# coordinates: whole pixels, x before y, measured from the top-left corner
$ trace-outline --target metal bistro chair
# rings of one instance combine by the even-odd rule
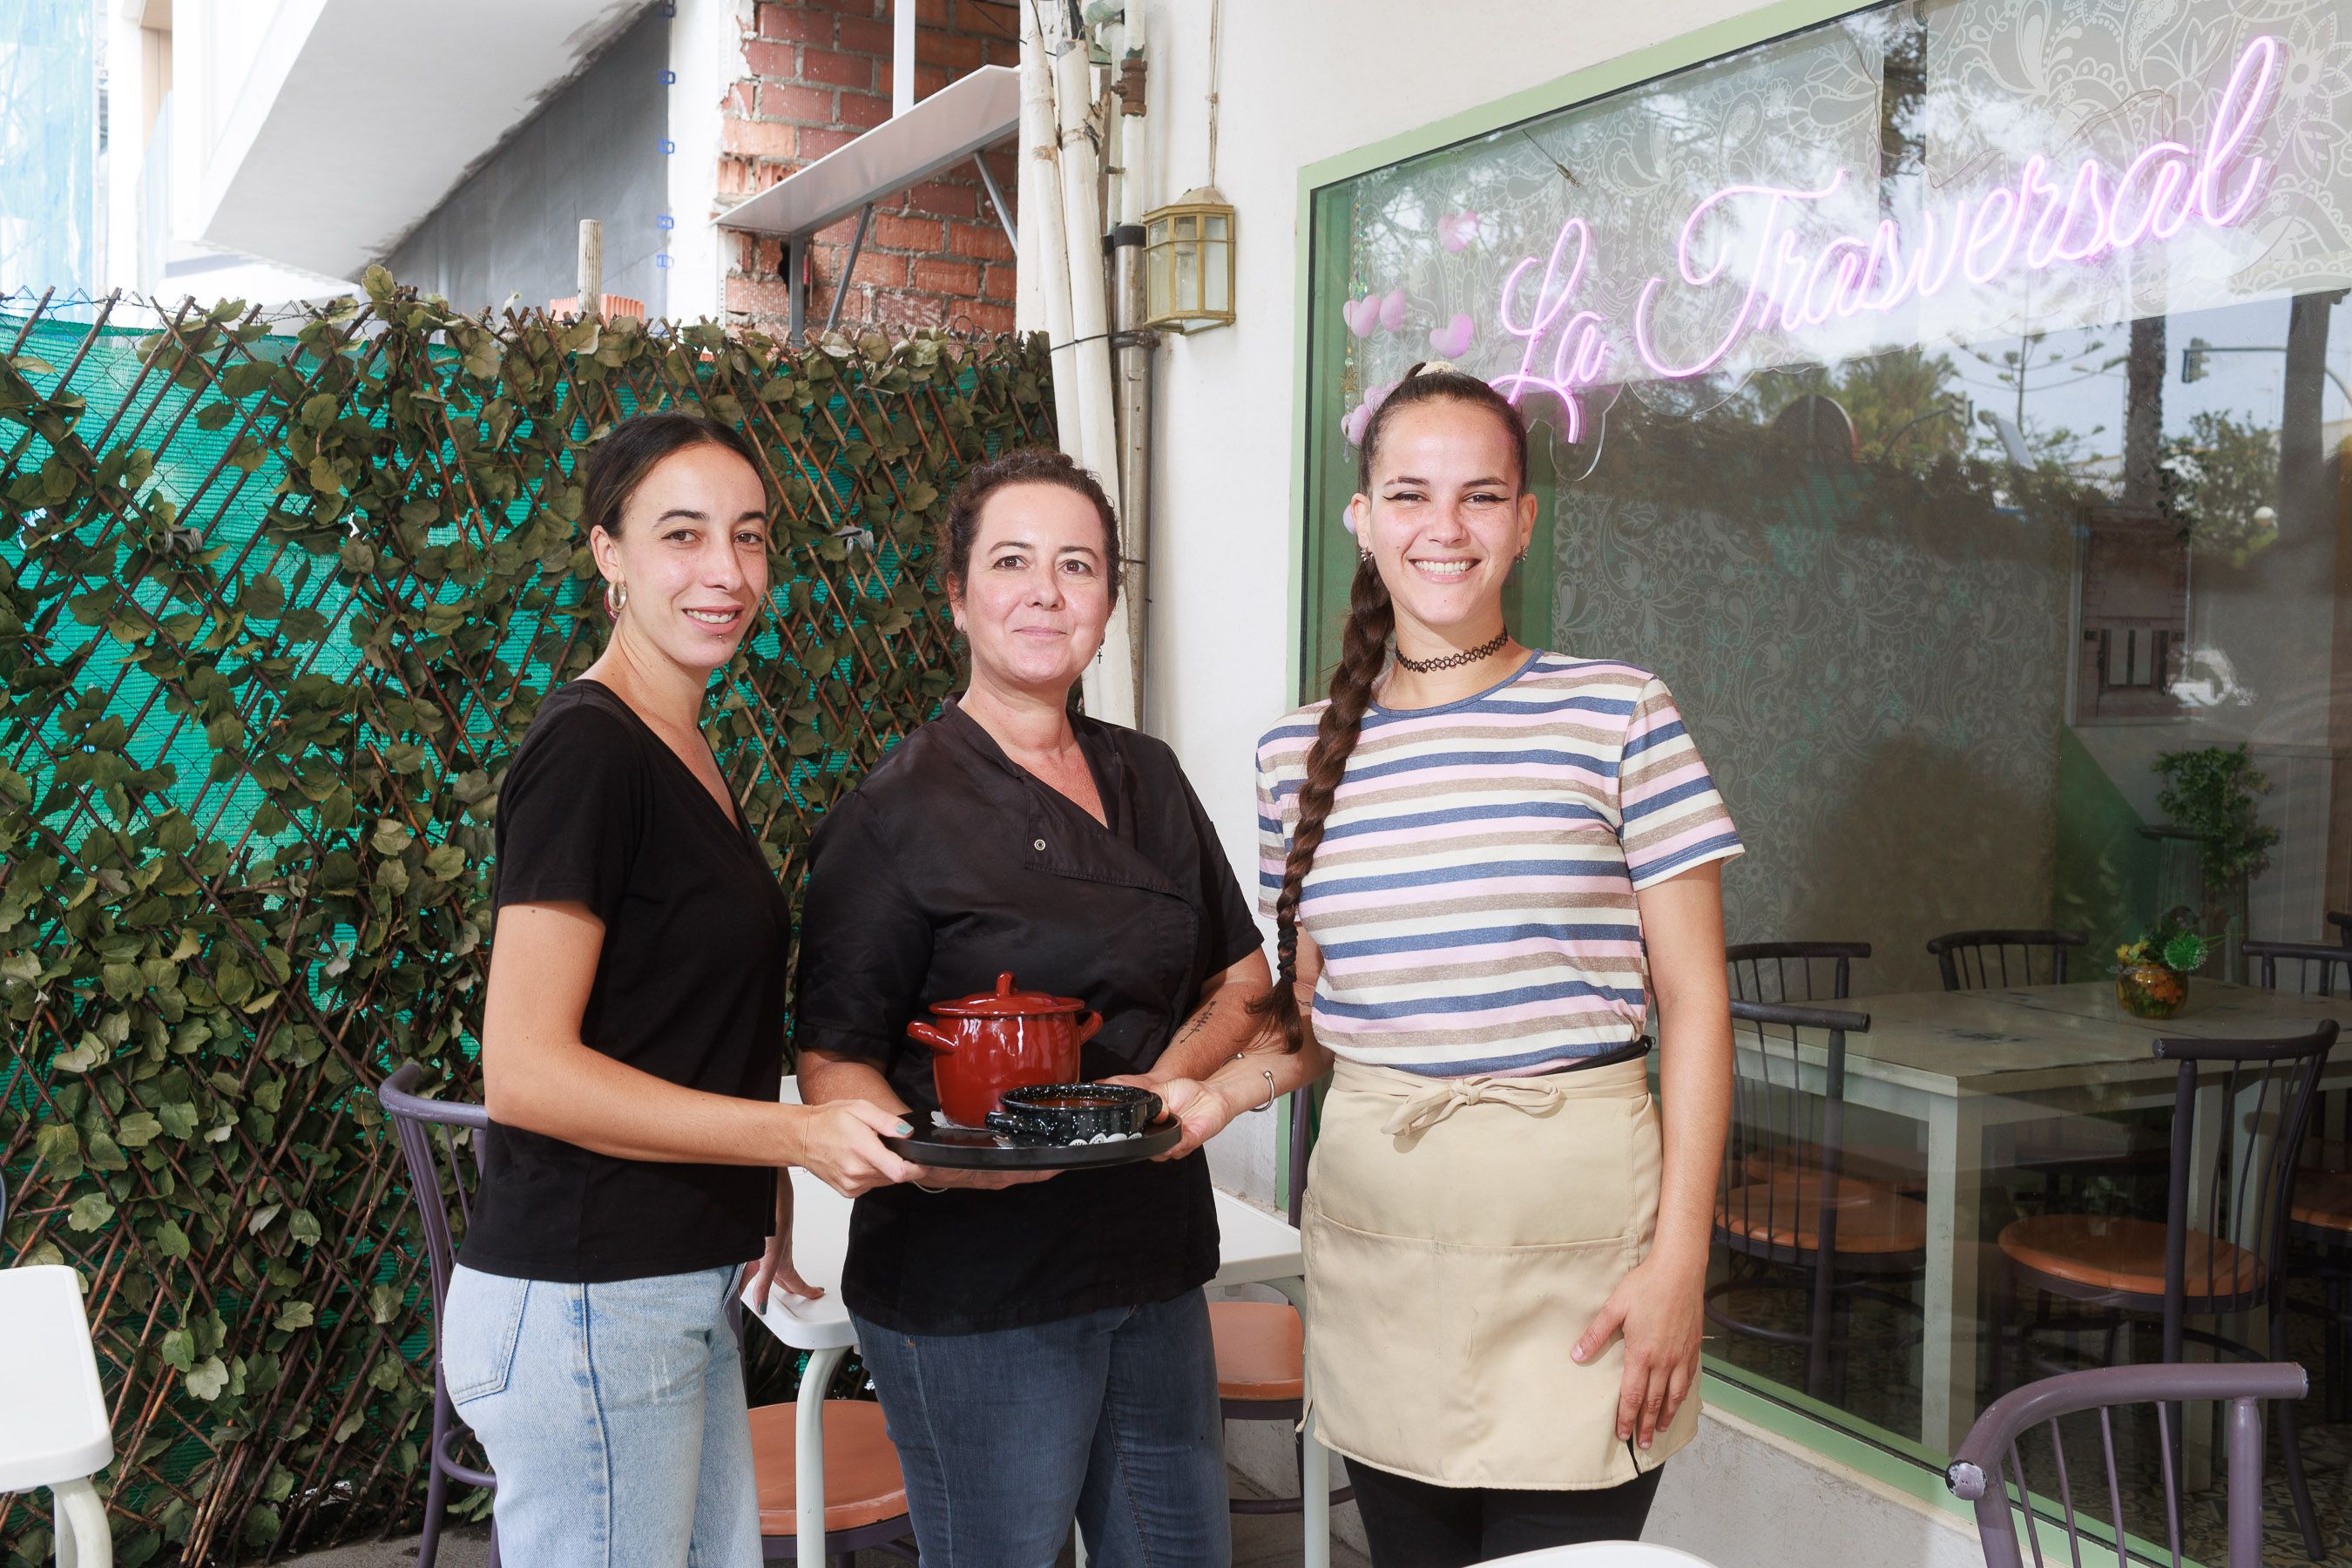
[[[435,1400],[425,1521],[416,1568],[433,1568],[445,1520],[448,1482],[495,1489],[495,1475],[459,1463],[449,1451],[463,1425],[442,1384],[440,1350],[445,1303],[454,1253],[448,1205],[454,1200],[462,1219],[468,1219],[489,1115],[480,1105],[423,1098],[424,1068],[411,1061],[379,1086],[377,1095],[394,1123],[425,1230],[431,1283]],[[878,1405],[827,1399],[823,1411],[827,1503],[824,1560],[845,1565],[858,1550],[876,1547],[906,1557],[898,1545],[911,1532],[896,1453],[886,1437]],[[795,1559],[794,1464],[795,1404],[755,1407],[750,1414],[763,1558]],[[499,1548],[494,1521],[490,1543],[489,1568],[498,1568]],[[460,1160],[461,1135],[470,1137],[472,1158]]]
[[[2352,945],[2250,939],[2241,944],[2251,982],[2266,990],[2324,997],[2352,996]],[[2302,1163],[2305,1170],[2333,1173],[2352,1172],[2352,1142],[2336,1118],[2343,1114],[2345,1095],[2340,1091],[2324,1092],[2312,1132],[2305,1141]]]
[[[2340,944],[2352,949],[2352,912],[2335,910],[2327,910],[2326,916],[2326,923],[2336,931]]]
[[[2061,930],[1986,929],[1948,932],[1930,939],[1926,949],[1937,958],[1946,992],[2065,983],[2068,951],[2086,945],[2087,938],[2080,932]]]
[[[2045,1205],[2065,1202],[2069,1184],[2105,1175],[2145,1185],[2160,1177],[2165,1164],[2162,1146],[2135,1141],[2128,1126],[2098,1119],[2080,1118],[2030,1123],[2020,1129],[2005,1163],[2015,1169],[2038,1174],[2043,1182]],[[1937,959],[1947,993],[2066,983],[2069,951],[2087,945],[2084,933],[2057,929],[1981,929],[1949,932],[1929,939],[1926,948]]]
[[[446,1524],[450,1482],[488,1489],[496,1485],[494,1475],[459,1461],[451,1451],[463,1427],[447,1393],[440,1366],[445,1304],[455,1255],[448,1205],[455,1201],[462,1221],[468,1222],[489,1118],[482,1106],[425,1099],[417,1092],[425,1080],[423,1067],[410,1061],[378,1087],[377,1096],[393,1124],[410,1182],[410,1191],[424,1229],[430,1286],[433,1372],[433,1414],[425,1517],[417,1557],[418,1568],[435,1568],[440,1534]],[[489,1542],[489,1568],[498,1568],[499,1546],[494,1521]]]
[[[2008,1279],[1996,1284],[1992,1331],[1995,1388],[2005,1381],[2011,1285],[2107,1310],[2105,1360],[2113,1361],[2115,1331],[2127,1314],[2160,1317],[2163,1363],[2178,1363],[2189,1341],[2243,1361],[2263,1360],[2263,1352],[2220,1333],[2189,1328],[2187,1319],[2264,1310],[2271,1345],[2284,1344],[2284,1243],[2295,1192],[2296,1164],[2322,1070],[2339,1028],[2330,1020],[2305,1036],[2250,1040],[2157,1039],[2155,1056],[2178,1064],[2166,1224],[2126,1216],[2056,1214],[2016,1220],[2002,1229],[1997,1244]],[[2299,1525],[2311,1557],[2322,1557],[2323,1546],[2302,1463],[2291,1402],[2276,1412],[2284,1465]],[[2210,1096],[2218,1125],[2200,1140],[2200,1096]],[[2091,1321],[2058,1324],[2060,1331],[2081,1332]],[[2021,1336],[2028,1355],[2039,1323]]]
[[[1852,963],[1871,957],[1871,944],[1860,942],[1765,942],[1732,945],[1727,949],[1727,973],[1733,999],[1763,1004],[1842,1004],[1851,996]],[[1916,1194],[1926,1189],[1926,1154],[1915,1143],[1863,1145],[1848,1141],[1843,1147],[1843,1173],[1858,1180],[1876,1182],[1904,1193]],[[1799,1152],[1807,1167],[1819,1165],[1818,1151]],[[1750,1180],[1760,1179],[1765,1173],[1759,1165],[1746,1172]]]
[[[2298,1260],[2299,1271],[2322,1288],[2322,1306],[2290,1301],[2289,1310],[2318,1316],[2324,1321],[2322,1381],[2327,1420],[2340,1420],[2352,1403],[2352,1139],[2328,1135],[2331,1108],[2340,1115],[2344,1095],[2339,1091],[2322,1095],[2311,1132],[2305,1139],[2291,1215],[2290,1237],[2305,1248]],[[2326,943],[2267,941],[2247,940],[2242,947],[2251,976],[2264,989],[2326,997],[2352,994],[2352,948]]]
[[[1806,1392],[1828,1399],[1834,1350],[1839,1369],[1853,1348],[1917,1343],[1923,1310],[1909,1296],[1883,1288],[1885,1280],[1906,1280],[1924,1269],[1927,1221],[1923,1204],[1845,1173],[1843,1132],[1846,1037],[1868,1030],[1868,1016],[1839,1009],[1733,1000],[1730,1006],[1739,1062],[1734,1079],[1733,1119],[1715,1217],[1715,1240],[1733,1257],[1732,1273],[1706,1291],[1706,1316],[1727,1330],[1806,1351]],[[1738,1295],[1758,1291],[1798,1294],[1805,1304],[1803,1329],[1736,1316],[1724,1303]],[[1894,1334],[1858,1337],[1850,1330],[1849,1309],[1857,1299],[1876,1301],[1912,1320],[1913,1327]],[[1802,1060],[1810,1046],[1801,1030],[1826,1036],[1818,1069]]]
[[[1218,1300],[1209,1304],[1223,1418],[1228,1420],[1287,1422],[1295,1427],[1303,1417],[1303,1324],[1297,1308],[1286,1302]],[[1290,1095],[1290,1151],[1286,1217],[1294,1228],[1299,1224],[1313,1126],[1312,1097],[1303,1089]],[[1229,1511],[1241,1516],[1303,1511],[1304,1438],[1293,1436],[1301,1482],[1299,1497],[1230,1498]],[[1334,1508],[1352,1499],[1352,1489],[1344,1485],[1333,1489],[1329,1496]]]
[[[2013,1509],[2030,1509],[2020,1438],[2035,1426],[2046,1426],[2069,1561],[2080,1564],[2084,1542],[2059,1429],[2060,1417],[2094,1410],[2098,1414],[2109,1520],[2121,1563],[2126,1532],[2112,1411],[2118,1406],[2155,1403],[2161,1454],[2168,1549],[2175,1564],[2182,1553],[2179,1476],[2173,1463],[2170,1415],[2185,1400],[2228,1403],[2227,1568],[2260,1568],[2263,1559],[2263,1445],[2260,1401],[2269,1398],[2287,1407],[2305,1392],[2305,1370],[2294,1363],[2265,1363],[2249,1365],[2198,1364],[2099,1368],[2062,1374],[2026,1385],[1998,1399],[1975,1422],[1945,1475],[1953,1494],[1973,1503],[1986,1568],[2023,1568]],[[2034,1564],[2044,1563],[2040,1540],[2028,1527]]]
[[[2240,944],[2242,952],[2261,988],[2326,997],[2352,994],[2352,945],[2250,939]],[[2281,984],[2282,973],[2287,973],[2292,984]]]

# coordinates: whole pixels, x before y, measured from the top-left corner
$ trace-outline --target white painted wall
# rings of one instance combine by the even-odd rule
[[[1602,6],[1566,0],[1229,0],[1223,6],[1216,182],[1237,208],[1237,324],[1162,347],[1155,411],[1148,727],[1174,745],[1245,883],[1255,874],[1253,752],[1257,736],[1291,703],[1290,510],[1297,424],[1294,383],[1299,234],[1294,231],[1302,167],[1752,9],[1744,0],[1653,0],[1640,6]],[[1740,1568],[1968,1568],[1980,1561],[1967,1520],[1867,1479],[1737,1419],[1711,1412],[1696,1447],[1669,1469],[1649,1537]],[[1150,148],[1144,162],[1147,205],[1207,181],[1208,0],[1150,0]],[[1210,1147],[1219,1184],[1265,1203],[1274,1198],[1276,1115],[1245,1116]],[[1264,1486],[1288,1489],[1289,1443],[1278,1427],[1236,1425],[1228,1429],[1232,1457]],[[1021,325],[1042,327],[1025,248]],[[1358,1534],[1351,1508],[1340,1511],[1342,1532]],[[1026,248],[1043,226],[1021,226]]]

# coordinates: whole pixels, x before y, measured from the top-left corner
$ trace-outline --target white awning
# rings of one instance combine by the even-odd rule
[[[646,9],[641,0],[292,0],[268,6],[240,2],[218,11],[237,22],[253,57],[208,156],[201,161],[192,240],[346,280],[392,247],[446,198],[465,174]],[[215,29],[225,49],[232,31]],[[185,121],[174,133],[195,134]]]
[[[714,219],[720,227],[789,237],[808,236],[966,159],[1018,132],[1020,76],[1014,67],[983,66]]]

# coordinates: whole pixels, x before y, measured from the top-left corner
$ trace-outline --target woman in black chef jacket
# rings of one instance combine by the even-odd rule
[[[814,837],[797,977],[794,1035],[804,1100],[861,1098],[893,1111],[938,1109],[929,1052],[903,1033],[931,1002],[987,990],[1008,970],[1021,987],[1079,996],[1106,1021],[1083,1051],[1086,1076],[1150,1075],[1168,1058],[1202,1066],[1158,1087],[1180,1115],[1200,1096],[1243,1097],[1243,1071],[1206,1072],[1245,1049],[1258,1027],[1244,1009],[1270,983],[1257,929],[1214,832],[1167,746],[1139,732],[1070,714],[1070,689],[1096,653],[1117,592],[1117,521],[1098,482],[1056,451],[1017,451],[975,469],[954,499],[940,547],[956,623],[971,649],[969,689],[904,742],[826,816]],[[855,1208],[842,1288],[900,1458],[926,1568],[1045,1568],[1076,1517],[1099,1568],[1227,1563],[1222,1428],[1204,1286],[1218,1266],[1218,1237],[1208,1173],[1190,1132],[1169,1159],[1053,1177],[927,1170],[910,1185],[865,1194]]]

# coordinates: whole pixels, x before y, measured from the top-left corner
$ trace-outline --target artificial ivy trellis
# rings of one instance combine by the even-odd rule
[[[707,324],[664,331],[526,317],[467,319],[374,272],[364,301],[340,300],[281,331],[239,306],[165,310],[147,333],[45,313],[0,321],[0,1168],[12,1193],[0,1263],[70,1262],[83,1273],[120,1458],[105,1479],[120,1561],[233,1562],[352,1538],[414,1519],[427,1382],[418,1243],[398,1156],[368,1087],[412,1057],[469,1095],[487,933],[490,826],[503,769],[544,693],[587,664],[603,640],[574,471],[583,448],[634,409],[694,405],[746,431],[777,505],[771,616],[714,689],[709,732],[773,867],[794,891],[814,817],[950,689],[950,626],[926,566],[925,532],[964,468],[998,449],[1052,438],[1043,356],[1019,341],[869,337],[793,349]],[[0,1562],[47,1560],[46,1499],[0,1499]]]

